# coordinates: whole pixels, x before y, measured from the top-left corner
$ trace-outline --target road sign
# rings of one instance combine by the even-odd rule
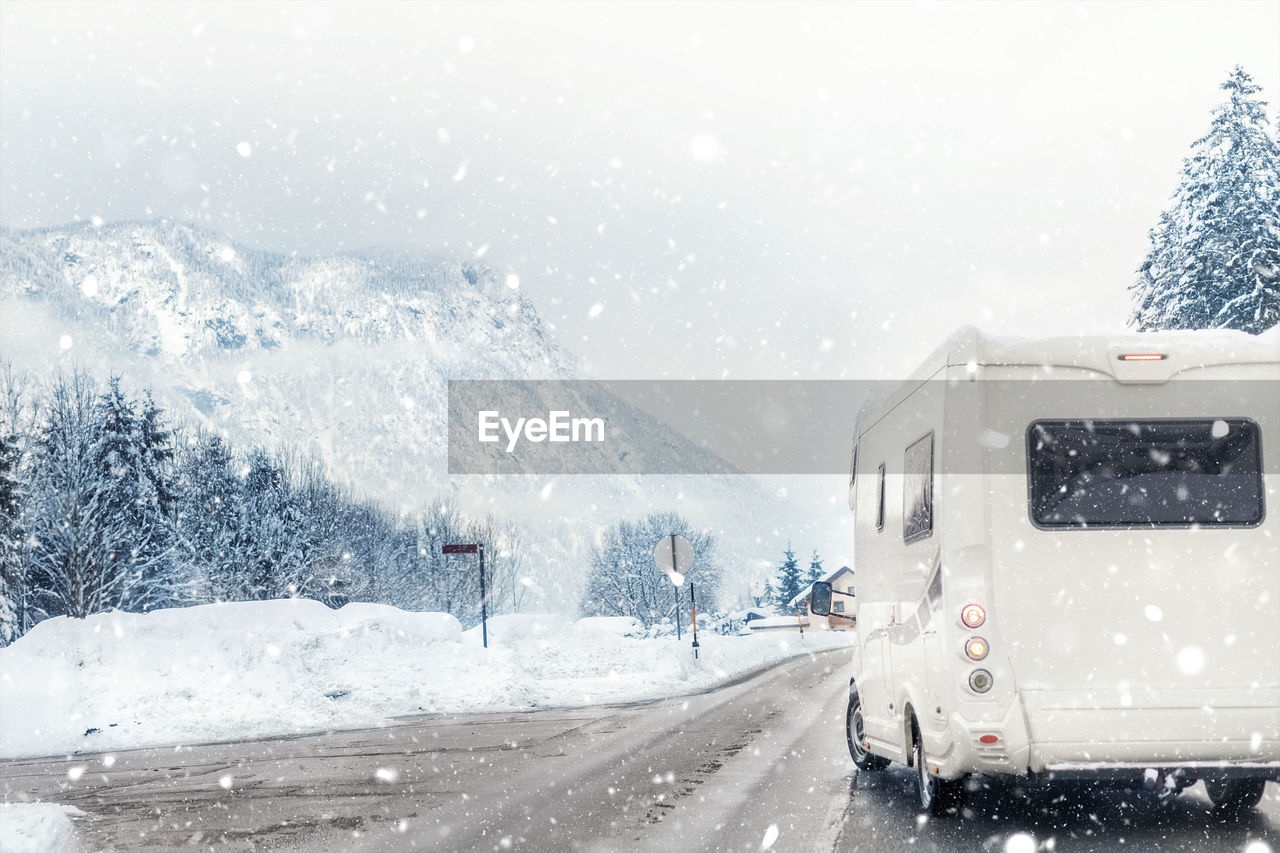
[[[694,560],[694,551],[689,541],[681,535],[674,534],[663,537],[655,544],[654,559],[658,569],[668,575],[672,582],[677,587],[683,585],[684,577],[692,567]]]
[[[442,553],[447,554],[473,553],[477,553],[479,546],[476,544],[448,544],[442,546]]]
[[[487,601],[484,552],[483,547],[477,544],[471,543],[467,544],[448,544],[442,545],[442,554],[479,554],[479,579],[482,622],[482,635],[483,645],[487,650]]]
[[[694,560],[694,550],[686,538],[677,534],[670,534],[657,541],[654,550],[654,558],[657,568],[666,574],[672,583],[675,596],[675,605],[674,614],[678,641],[681,635],[679,589],[684,582],[685,576],[692,567]]]

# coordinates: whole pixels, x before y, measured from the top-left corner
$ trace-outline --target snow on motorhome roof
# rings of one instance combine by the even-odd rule
[[[932,378],[947,366],[1027,366],[1091,370],[1102,376],[1125,382],[1123,354],[1160,353],[1165,358],[1146,363],[1155,381],[1165,381],[1186,370],[1213,365],[1244,364],[1280,364],[1280,325],[1258,335],[1232,330],[1200,330],[1043,337],[1003,337],[988,335],[973,326],[961,326],[951,333],[899,387],[868,399],[860,414],[858,431],[893,407],[918,384]]]
[[[961,326],[954,331],[913,374],[913,378],[927,378],[945,365],[1040,365],[1094,368],[1110,375],[1113,351],[1124,349],[1140,352],[1162,352],[1178,355],[1185,366],[1236,363],[1280,362],[1280,327],[1274,327],[1259,336],[1232,330],[1182,330],[1178,331],[1042,337],[1008,337],[987,335],[974,326]]]

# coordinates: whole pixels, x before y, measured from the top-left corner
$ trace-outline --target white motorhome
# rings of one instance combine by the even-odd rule
[[[857,420],[849,499],[854,518],[858,639],[847,721],[850,752],[860,770],[876,770],[896,761],[914,768],[921,807],[940,814],[962,803],[969,774],[1009,774],[1047,779],[1083,778],[1147,785],[1172,794],[1202,779],[1214,804],[1223,809],[1246,809],[1258,803],[1267,780],[1280,780],[1280,482],[1280,329],[1259,337],[1233,332],[1175,333],[1001,341],[964,327],[951,336],[907,383],[863,408]],[[828,589],[816,589],[814,612],[829,608]]]

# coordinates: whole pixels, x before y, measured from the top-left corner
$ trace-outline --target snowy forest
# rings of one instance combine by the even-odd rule
[[[472,556],[442,556],[440,546],[454,541],[485,545],[489,613],[517,610],[522,602],[519,541],[515,526],[491,518],[467,519],[449,503],[437,502],[418,513],[399,513],[361,499],[331,480],[320,463],[257,449],[233,449],[215,434],[173,427],[149,394],[129,396],[118,377],[101,384],[84,372],[57,376],[45,383],[3,367],[0,371],[0,645],[11,642],[40,620],[61,614],[79,618],[113,609],[135,612],[211,602],[307,597],[338,607],[351,600],[385,603],[408,609],[446,611],[470,625],[479,621],[479,575]]]

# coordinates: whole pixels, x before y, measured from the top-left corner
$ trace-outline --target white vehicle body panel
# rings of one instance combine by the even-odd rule
[[[1207,776],[1210,770],[1280,776],[1280,489],[1274,467],[1280,455],[1280,334],[1180,333],[1000,343],[963,328],[893,395],[865,406],[856,429],[856,474],[849,499],[855,511],[855,569],[859,586],[855,676],[870,751],[899,762],[909,756],[912,716],[919,726],[928,763],[942,779],[972,773],[1111,772],[1157,768]],[[1043,527],[1032,522],[1028,484],[1029,428],[1036,421],[1216,419],[1248,418],[1260,435],[1265,516],[1255,525]],[[903,541],[905,449],[930,433],[933,441],[932,532],[914,541]],[[958,617],[968,602],[986,608],[986,623],[972,631]],[[978,664],[966,657],[964,644],[972,635],[985,638],[991,652]],[[993,675],[993,689],[981,695],[968,687],[969,674],[979,666]],[[1127,352],[1163,354],[1159,361],[1132,363],[1119,359]],[[1091,380],[1087,396],[1061,392],[1075,379]],[[884,528],[878,532],[880,465],[884,466]]]

